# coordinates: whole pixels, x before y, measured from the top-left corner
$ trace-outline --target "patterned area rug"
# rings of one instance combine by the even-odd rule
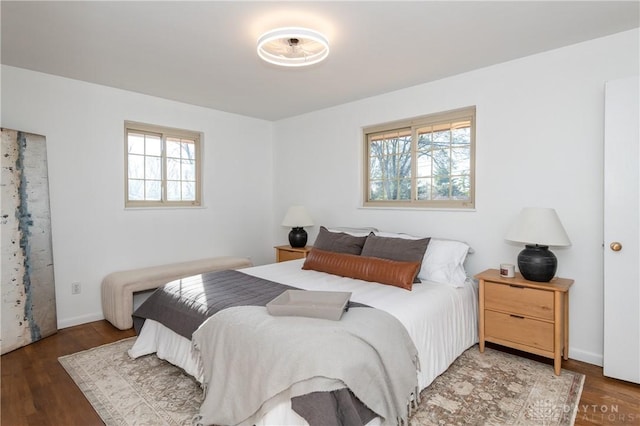
[[[554,375],[552,366],[487,348],[482,355],[476,345],[461,355],[448,370],[421,393],[421,402],[410,418],[410,425],[573,425],[584,381],[583,374],[563,370],[560,376]],[[85,395],[107,426],[118,425],[189,425],[202,400],[201,389],[195,380],[170,364],[152,355],[133,360],[126,353],[136,338],[129,338],[117,342],[59,358],[60,362]]]

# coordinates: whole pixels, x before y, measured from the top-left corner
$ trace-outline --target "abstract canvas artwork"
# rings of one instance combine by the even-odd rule
[[[46,141],[44,136],[6,129],[1,130],[1,160],[0,203],[1,217],[0,228],[2,257],[1,270],[1,350],[3,354],[41,339],[56,332],[57,326],[51,231]]]

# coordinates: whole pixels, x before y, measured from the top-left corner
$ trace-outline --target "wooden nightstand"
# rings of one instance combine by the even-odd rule
[[[517,272],[515,278],[502,278],[497,269],[489,269],[475,276],[479,281],[479,342],[480,352],[484,351],[486,341],[494,343],[554,359],[554,370],[556,375],[560,374],[562,357],[568,360],[569,289],[574,280],[556,277],[547,283],[528,281]]]
[[[281,246],[275,246],[276,254],[276,262],[280,262],[298,259],[305,258],[313,246],[307,246],[300,248],[295,248],[288,245],[283,245]]]

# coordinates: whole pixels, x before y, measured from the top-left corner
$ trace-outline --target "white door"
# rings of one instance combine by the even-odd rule
[[[640,384],[640,253],[639,249],[640,231],[640,107],[640,97],[639,76],[608,82],[605,89],[604,208],[604,375]]]

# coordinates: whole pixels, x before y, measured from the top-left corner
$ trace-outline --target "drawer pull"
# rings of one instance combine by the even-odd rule
[[[519,319],[523,319],[526,317],[522,316],[513,314],[510,314],[511,317]]]
[[[513,288],[524,289],[525,287],[520,285],[510,284],[508,285]]]

